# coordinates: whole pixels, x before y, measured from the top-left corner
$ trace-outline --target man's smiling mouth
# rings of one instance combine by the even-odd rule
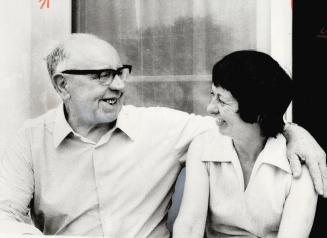
[[[124,94],[121,94],[117,97],[109,97],[101,99],[101,100],[106,102],[107,103],[111,105],[115,105],[122,96]]]
[[[109,99],[103,99],[103,100],[111,105],[113,105],[119,100],[116,98],[111,98]]]

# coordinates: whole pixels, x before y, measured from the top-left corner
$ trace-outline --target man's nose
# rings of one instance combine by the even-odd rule
[[[125,82],[117,75],[116,74],[113,80],[110,85],[109,84],[110,89],[115,90],[123,90],[125,86]]]
[[[217,103],[213,102],[213,100],[211,100],[211,101],[207,107],[207,112],[210,114],[217,114],[219,113],[219,109]]]

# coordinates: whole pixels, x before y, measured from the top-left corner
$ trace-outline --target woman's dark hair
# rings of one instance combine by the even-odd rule
[[[279,64],[271,57],[267,54],[251,50],[246,50],[242,51],[237,51],[227,55],[221,60],[214,65],[212,72],[212,80],[215,87],[219,86],[229,91],[238,102],[239,106],[239,114],[242,120],[249,123],[254,123],[258,122],[260,126],[262,135],[268,137],[274,137],[283,130],[284,124],[283,119],[283,115],[291,101],[293,94],[292,80]]]

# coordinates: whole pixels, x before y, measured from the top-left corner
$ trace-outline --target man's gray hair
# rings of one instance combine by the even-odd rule
[[[100,41],[106,44],[108,44],[109,43],[100,38],[92,34],[84,33],[72,33],[65,41],[55,44],[54,46],[49,52],[45,58],[47,66],[47,69],[51,79],[56,72],[57,68],[58,65],[69,57],[69,50],[66,46],[70,43],[77,41],[83,41],[91,43],[95,41]]]
[[[66,57],[64,44],[62,43],[54,47],[46,57],[47,69],[51,78],[52,78],[54,74],[59,63],[63,61]]]

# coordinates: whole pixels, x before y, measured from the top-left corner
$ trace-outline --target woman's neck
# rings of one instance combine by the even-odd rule
[[[245,128],[236,138],[233,138],[233,143],[239,159],[243,174],[244,184],[244,189],[246,189],[250,179],[255,162],[265,145],[267,138],[261,135],[260,127],[256,124],[252,124],[249,128]]]
[[[255,124],[254,124],[250,126],[251,127],[246,129],[236,137],[232,138],[234,146],[240,160],[246,160],[249,162],[255,162],[255,161],[260,153],[263,149],[267,140],[267,138],[261,135],[261,131],[259,126]]]

